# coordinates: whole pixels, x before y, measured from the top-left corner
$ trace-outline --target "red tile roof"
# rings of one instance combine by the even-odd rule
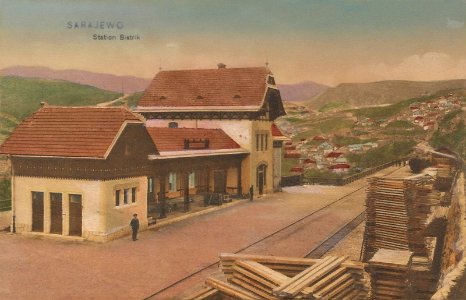
[[[119,107],[114,108],[104,107],[66,107],[44,106],[23,121],[12,133],[0,147],[0,153],[4,154],[34,156],[86,157],[99,158],[104,158],[125,121],[143,123],[138,117],[125,108]]]
[[[227,68],[195,70],[162,71],[157,73],[150,85],[146,90],[138,105],[140,107],[182,107],[217,106],[260,106],[264,97],[267,86],[266,82],[267,76],[270,72],[266,67],[253,67],[251,68]]]
[[[314,136],[313,139],[315,141],[324,141],[327,139],[325,137],[321,136]]]
[[[303,167],[297,166],[295,166],[291,168],[290,171],[291,172],[297,172],[302,173],[303,171]]]
[[[271,127],[272,135],[272,136],[277,137],[285,137],[281,131],[275,123],[272,123]]]
[[[149,127],[147,129],[154,143],[159,151],[181,151],[188,150],[184,148],[184,139],[191,139],[202,140],[209,139],[209,148],[206,150],[235,149],[239,149],[240,145],[238,144],[221,129],[185,128]]]
[[[343,164],[339,164],[333,165],[328,167],[328,169],[349,169],[350,167],[350,165],[345,163],[341,163]]]
[[[284,158],[300,158],[301,156],[302,155],[298,152],[289,151],[285,151]]]
[[[343,153],[339,152],[331,152],[327,154],[326,157],[329,158],[336,158],[340,157]]]

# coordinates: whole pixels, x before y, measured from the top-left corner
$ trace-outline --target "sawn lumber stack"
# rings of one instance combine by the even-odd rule
[[[220,254],[220,267],[226,277],[226,282],[211,277],[207,279],[205,283],[207,287],[213,288],[221,294],[238,299],[366,299],[367,291],[363,275],[364,268],[363,263],[350,261],[347,257],[330,256],[320,259],[294,258],[254,255]],[[197,299],[212,299],[208,296]]]
[[[433,190],[433,183],[432,179],[422,177],[411,179],[405,179],[374,177],[369,180],[369,186],[367,190],[366,205],[366,235],[364,241],[364,252],[363,261],[368,261],[378,249],[405,250],[411,251],[416,255],[423,256],[427,256],[428,251],[423,233],[427,218],[430,212],[432,206],[438,206],[440,203],[440,192]]]

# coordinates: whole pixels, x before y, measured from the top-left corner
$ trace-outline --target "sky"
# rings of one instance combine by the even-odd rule
[[[79,69],[97,72],[152,78],[160,67],[165,70],[200,68],[216,68],[217,63],[223,62],[229,67],[263,66],[267,61],[279,84],[312,81],[333,86],[345,82],[366,82],[395,79],[412,80],[440,80],[466,77],[466,0],[340,0],[219,0],[121,1],[115,0],[83,1],[54,1],[0,0],[0,68],[16,65],[44,66],[56,69]],[[94,27],[100,22],[118,24],[123,28],[90,28],[81,26],[82,21]],[[115,36],[117,40],[93,40],[93,34]],[[139,36],[140,40],[119,40],[120,34]]]

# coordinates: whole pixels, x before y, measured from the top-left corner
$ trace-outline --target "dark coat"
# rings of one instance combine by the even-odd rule
[[[132,230],[138,230],[139,228],[139,221],[140,220],[136,219],[133,218],[130,223],[130,225],[132,228]]]

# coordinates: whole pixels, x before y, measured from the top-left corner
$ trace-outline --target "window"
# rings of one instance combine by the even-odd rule
[[[124,204],[128,204],[129,193],[129,189],[124,189]]]
[[[267,133],[256,133],[256,151],[266,151],[268,150],[269,134]]]
[[[178,128],[178,123],[176,122],[169,122],[168,127],[171,128]]]
[[[134,187],[130,190],[132,190],[131,198],[133,204],[134,203],[136,202],[136,189],[137,191],[136,187]]]
[[[154,190],[154,178],[152,177],[148,177],[148,193],[152,193]]]
[[[189,174],[189,188],[194,188],[195,186],[195,172],[193,172]]]
[[[79,204],[81,204],[82,200],[82,195],[78,194],[69,194],[69,199],[70,203]]]
[[[170,173],[169,176],[169,191],[172,192],[176,191],[176,183],[177,185],[176,178],[176,173]]]
[[[118,206],[120,205],[120,190],[116,190],[115,193],[115,205]]]

